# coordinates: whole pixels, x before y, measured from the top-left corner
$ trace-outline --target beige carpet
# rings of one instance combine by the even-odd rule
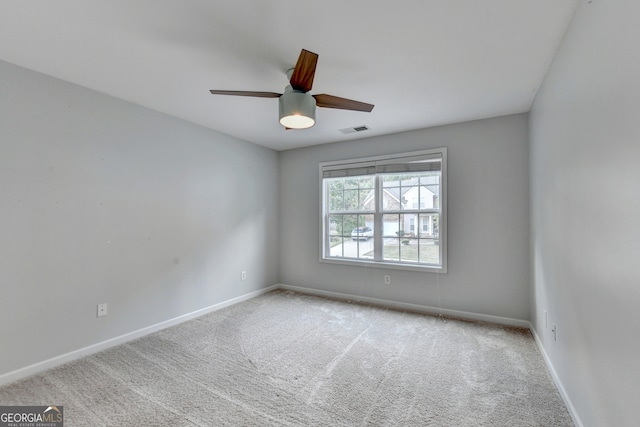
[[[275,291],[1,388],[0,405],[64,405],[65,426],[418,426],[569,426],[573,424],[528,330],[452,320],[322,298],[285,291]]]

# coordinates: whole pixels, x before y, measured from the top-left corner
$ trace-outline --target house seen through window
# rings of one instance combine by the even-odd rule
[[[321,260],[327,262],[354,263],[377,263],[382,266],[392,266],[396,268],[418,268],[446,272],[446,148],[417,152],[320,164],[322,186],[322,223]]]

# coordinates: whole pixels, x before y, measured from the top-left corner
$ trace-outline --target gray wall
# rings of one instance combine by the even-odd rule
[[[286,151],[280,156],[280,224],[281,236],[280,281],[285,284],[368,297],[526,320],[529,316],[528,213],[528,115],[522,114],[384,136]],[[319,186],[318,167],[321,162],[411,151],[437,147],[448,147],[448,273],[442,274],[319,263]],[[383,285],[383,274],[391,274],[392,286]]]
[[[2,62],[0,64],[0,300],[1,374],[152,325],[277,283],[277,247],[278,153],[113,98]],[[96,303],[108,302],[109,316],[96,319]],[[248,280],[240,282],[240,270],[248,270]]]
[[[585,426],[637,426],[640,419],[640,331],[640,118],[640,25],[640,3],[632,0],[596,1],[581,1],[572,24],[535,101],[530,118],[531,169],[532,323],[574,407]],[[554,322],[558,329],[556,342],[550,330]],[[545,327],[544,310],[548,311],[549,326]]]

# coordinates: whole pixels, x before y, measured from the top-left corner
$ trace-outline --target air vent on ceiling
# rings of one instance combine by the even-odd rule
[[[345,134],[349,134],[352,133],[366,131],[370,129],[365,125],[363,125],[359,126],[341,129],[339,131]]]

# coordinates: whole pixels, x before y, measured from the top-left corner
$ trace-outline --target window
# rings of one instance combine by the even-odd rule
[[[384,267],[438,271],[446,273],[446,148],[417,152],[325,163],[320,164],[321,196],[321,261],[354,264],[378,265]]]

